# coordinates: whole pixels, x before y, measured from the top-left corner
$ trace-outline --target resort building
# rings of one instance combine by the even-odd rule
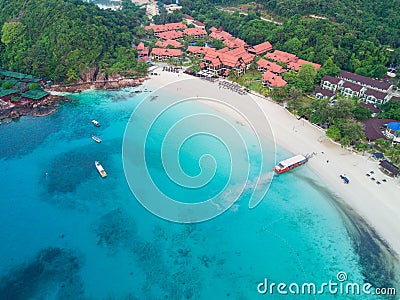
[[[314,90],[314,96],[318,99],[327,99],[332,100],[336,94],[331,90],[324,89],[318,88]]]
[[[167,13],[173,13],[175,11],[181,10],[182,8],[182,6],[172,3],[174,4],[164,4],[164,8],[166,9]]]
[[[166,47],[170,46],[174,48],[182,48],[183,46],[184,45],[175,40],[169,40],[171,39],[164,41],[157,41],[155,45],[156,47],[163,48],[168,48]]]
[[[180,49],[171,49],[157,48],[153,48],[151,53],[151,57],[154,59],[162,61],[167,60],[171,58],[177,58],[181,57],[183,53],[182,52]]]
[[[363,93],[363,96],[361,100],[365,102],[365,103],[374,104],[383,104],[389,101],[389,95],[385,93],[376,90],[368,89]]]
[[[185,37],[186,36],[192,37],[196,39],[201,38],[207,36],[207,32],[204,29],[200,28],[186,28],[183,33],[184,33]]]
[[[157,37],[157,34],[168,31],[177,30],[182,30],[187,28],[188,27],[184,24],[180,22],[175,22],[177,23],[169,23],[161,25],[152,25],[146,26],[143,28],[147,31],[148,31],[152,30]]]
[[[296,55],[282,51],[278,50],[273,50],[275,51],[266,54],[265,57],[270,60],[280,62],[286,63],[286,64],[290,62],[290,61],[294,61],[297,57]]]
[[[386,160],[382,160],[379,165],[382,171],[387,174],[391,176],[396,177],[400,174],[400,172],[399,168],[388,161]]]
[[[267,70],[263,75],[262,79],[262,83],[264,87],[272,88],[277,87],[285,86],[287,83],[282,77],[271,72]]]
[[[296,55],[282,51],[278,50],[273,51],[275,52],[267,53],[265,56],[266,58],[274,61],[286,63],[288,69],[291,69],[295,71],[299,71],[302,65],[307,64],[313,65],[312,66],[316,69],[314,70],[319,70],[321,67],[321,65],[316,63],[311,62],[298,58]]]
[[[325,75],[321,80],[321,88],[325,90],[336,91],[341,83],[343,83],[344,82],[340,79],[329,75]]]
[[[240,75],[246,72],[254,58],[254,55],[247,53],[244,48],[239,48],[232,50],[228,50],[224,48],[224,49],[213,51],[207,51],[207,52],[203,60],[203,67],[213,72],[217,75],[228,76],[231,71],[235,71],[239,75]]]
[[[196,28],[198,28],[205,29],[206,25],[201,22],[196,20],[192,23],[195,27]]]
[[[141,42],[134,48],[137,50],[138,54],[138,58],[145,57],[149,55],[149,48],[145,46],[143,42]]]
[[[247,48],[248,47],[247,43],[240,39],[233,36],[229,33],[225,31],[221,28],[220,29],[216,29],[215,27],[210,28],[211,32],[209,36],[215,39],[220,40],[229,48],[232,49],[236,48],[241,47]]]
[[[391,140],[392,140],[397,143],[400,143],[400,122],[389,122],[391,123],[387,123],[387,126],[385,132],[384,131],[385,136]]]
[[[338,78],[342,79],[345,81],[351,82],[362,86],[371,89],[379,91],[384,93],[388,93],[392,88],[393,86],[391,83],[377,80],[367,77],[342,70],[339,75]]]
[[[262,58],[261,59],[257,61],[258,71],[263,72],[264,72],[267,70],[271,71],[272,73],[279,74],[284,73],[286,70],[281,66],[273,62],[271,62]]]
[[[157,34],[158,37],[163,39],[166,40],[173,40],[181,38],[183,38],[184,35],[183,35],[182,31],[171,30],[171,31],[162,32]]]
[[[348,97],[355,97],[360,98],[363,94],[366,89],[362,86],[351,82],[344,82],[339,88],[343,96]]]
[[[210,48],[198,46],[188,46],[187,53],[189,54],[193,54],[198,57],[202,57],[209,52],[214,52],[217,50],[214,48]]]
[[[267,53],[267,52],[272,50],[272,46],[270,42],[266,41],[266,42],[248,48],[247,51],[252,54],[257,55],[261,55]]]
[[[205,28],[205,24],[202,23],[194,19],[192,16],[185,14],[183,19],[186,23],[188,25],[192,25],[196,28],[206,29]]]

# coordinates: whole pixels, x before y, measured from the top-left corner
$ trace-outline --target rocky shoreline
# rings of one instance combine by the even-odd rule
[[[62,101],[68,102],[70,100],[66,97],[55,95],[51,95],[51,94],[36,102],[31,102],[25,105],[16,105],[4,109],[0,109],[0,124],[9,123],[12,119],[16,119],[22,116],[37,116],[37,117],[49,115],[57,111],[60,106],[59,102]]]
[[[91,81],[85,81],[73,83],[72,84],[54,85],[46,87],[46,90],[52,92],[62,92],[73,93],[80,92],[86,90],[92,89],[103,90],[113,90],[128,87],[133,87],[141,85],[147,78],[125,78],[116,78],[103,80]]]
[[[67,97],[56,95],[56,93],[75,93],[90,89],[105,90],[114,90],[129,87],[135,87],[140,85],[149,78],[145,77],[137,78],[127,78],[117,75],[110,77],[104,75],[98,76],[95,70],[91,70],[87,73],[81,75],[81,81],[70,84],[65,84],[46,86],[46,91],[53,93],[38,101],[34,101],[30,102],[25,105],[14,105],[12,104],[4,108],[0,108],[0,124],[10,123],[12,119],[16,119],[22,116],[37,116],[37,117],[49,115],[57,111],[60,106],[60,101],[70,101]]]

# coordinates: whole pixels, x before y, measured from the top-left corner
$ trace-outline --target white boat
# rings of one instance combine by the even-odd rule
[[[96,120],[93,120],[91,121],[94,126],[99,127],[102,125]]]
[[[298,155],[282,161],[277,164],[274,168],[275,172],[279,174],[286,172],[304,164],[307,163],[308,159],[308,158],[302,155]]]
[[[99,161],[95,161],[95,164],[96,168],[101,176],[103,178],[107,177],[107,173],[105,171],[103,167],[100,163]]]
[[[92,139],[98,143],[101,143],[102,141],[99,137],[92,135]]]

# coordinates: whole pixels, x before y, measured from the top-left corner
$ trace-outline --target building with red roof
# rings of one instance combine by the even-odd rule
[[[148,56],[149,54],[149,48],[145,46],[143,42],[141,42],[134,48],[137,50],[138,54],[138,58]]]
[[[184,35],[196,38],[200,38],[203,37],[207,35],[207,33],[204,29],[200,28],[186,28],[184,31]]]
[[[180,49],[171,49],[157,48],[153,48],[151,54],[151,55],[153,59],[161,60],[166,60],[172,58],[181,57],[183,53],[182,52]]]
[[[279,62],[289,63],[290,61],[294,61],[297,57],[296,55],[286,52],[278,50],[274,50],[273,52],[269,53],[266,54],[265,57],[271,60]]]
[[[260,55],[265,53],[271,50],[272,50],[272,46],[270,42],[266,41],[266,42],[248,48],[248,52],[255,55]]]
[[[268,70],[263,74],[262,81],[264,87],[269,87],[269,88],[285,86],[288,83],[280,76],[275,74]]]
[[[174,48],[179,48],[183,47],[183,44],[175,40],[167,40],[165,41],[157,41],[155,45],[156,46],[162,48],[167,48],[168,46],[172,46]]]
[[[229,48],[233,49],[234,48],[243,47],[247,48],[248,46],[246,42],[240,39],[233,36],[229,33],[221,29],[222,28],[218,29],[213,28],[213,29],[209,36],[215,39],[220,40]]]
[[[183,38],[184,35],[183,34],[181,31],[172,30],[170,31],[162,32],[157,34],[158,37],[163,39],[166,40],[173,40],[181,38]]]
[[[188,27],[184,24],[180,22],[175,22],[177,23],[169,23],[161,25],[152,25],[146,26],[143,28],[147,31],[153,30],[154,34],[155,35],[159,34],[158,33],[175,30],[182,30]]]
[[[321,65],[319,64],[304,60],[296,57],[296,59],[287,63],[287,67],[295,71],[299,71],[301,67],[302,66],[306,64],[312,65],[313,66],[315,70],[319,70],[321,67]]]
[[[215,52],[217,50],[214,48],[209,48],[198,46],[188,46],[187,53],[190,53],[195,55],[199,57],[201,57],[205,55],[207,53],[211,51],[211,52]]]
[[[255,56],[247,52],[244,47],[231,50],[225,48],[220,50],[208,51],[203,59],[205,67],[206,68],[220,75],[227,75],[232,70],[236,71],[239,75],[244,73],[248,68],[253,60]]]
[[[288,68],[297,71],[299,71],[302,65],[306,64],[310,64],[311,65],[317,70],[321,69],[321,65],[298,58],[296,55],[286,52],[278,50],[273,51],[275,52],[269,53],[268,53],[264,56],[267,58],[274,61],[286,63]]]
[[[283,73],[286,71],[283,67],[279,65],[274,62],[271,62],[262,58],[261,59],[257,61],[258,71],[264,72],[267,70],[271,71],[272,73],[279,74]]]

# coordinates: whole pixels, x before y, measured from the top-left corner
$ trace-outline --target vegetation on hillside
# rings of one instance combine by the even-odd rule
[[[1,66],[5,69],[13,70],[38,76],[51,78],[58,82],[70,82],[78,80],[80,75],[91,68],[98,67],[100,72],[110,75],[115,72],[124,75],[142,75],[147,69],[147,65],[136,61],[136,52],[131,45],[135,32],[135,27],[144,22],[145,15],[143,10],[128,0],[123,1],[124,8],[118,11],[102,10],[93,4],[83,2],[79,0],[0,0],[0,26],[1,30],[0,59]]]
[[[256,44],[268,40],[273,44],[275,48],[293,53],[304,59],[323,64],[331,57],[339,68],[367,76],[381,78],[386,72],[386,66],[391,63],[400,64],[400,38],[398,31],[400,18],[395,9],[395,2],[381,2],[377,4],[365,0],[365,9],[351,15],[347,10],[352,11],[356,4],[349,0],[349,5],[344,4],[341,0],[340,10],[336,1],[318,5],[319,1],[314,1],[316,5],[308,5],[310,1],[283,0],[279,1],[257,1],[263,4],[265,8],[287,17],[281,26],[260,20],[258,11],[250,11],[246,16],[237,12],[230,14],[218,9],[210,3],[228,5],[243,3],[251,1],[182,0],[183,10],[208,25],[217,27],[222,26],[229,32],[245,40],[250,44]],[[304,15],[311,13],[319,13],[319,6],[324,7],[326,15],[334,17],[331,19],[318,19],[301,17],[300,12]],[[388,46],[395,51],[387,51]],[[366,10],[373,5],[374,9]]]

